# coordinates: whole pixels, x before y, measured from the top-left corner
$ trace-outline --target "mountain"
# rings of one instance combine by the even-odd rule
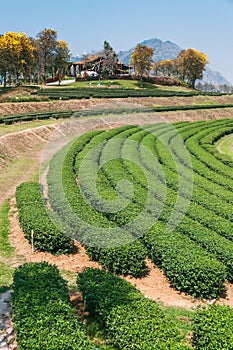
[[[155,38],[153,39],[145,40],[139,44],[141,44],[150,47],[154,49],[154,57],[153,55],[154,62],[156,62],[167,59],[175,59],[179,53],[183,49],[170,41],[163,42],[162,40]],[[202,84],[206,84],[204,83],[215,85],[217,86],[222,85],[226,85],[230,86],[233,85],[218,72],[210,69],[212,68],[207,67],[203,74],[203,79],[199,80]],[[119,51],[118,56],[119,61],[124,62],[122,63],[128,64],[132,53],[136,46],[136,45],[130,49],[125,51]]]
[[[147,46],[148,46],[154,49],[154,54],[153,58],[155,62],[156,62],[167,59],[175,59],[178,54],[182,49],[177,45],[169,41],[164,42],[159,39],[154,39],[146,40],[140,43],[141,44]],[[118,54],[119,61],[124,62],[122,63],[128,64],[133,50],[135,49],[136,45],[134,47],[126,51],[120,51]]]
[[[203,79],[199,81],[203,84],[208,83],[208,84],[217,85],[226,85],[231,86],[232,84],[217,71],[214,71],[212,70],[208,67],[206,67],[206,69],[203,74]]]

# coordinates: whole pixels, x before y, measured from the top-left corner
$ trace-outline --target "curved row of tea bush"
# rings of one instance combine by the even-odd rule
[[[18,350],[56,350],[73,349],[94,350],[94,343],[88,339],[87,335],[83,331],[77,315],[71,305],[69,299],[67,284],[61,276],[57,267],[46,262],[40,263],[27,263],[17,268],[14,273],[13,280],[13,293],[12,297],[13,307],[13,316],[14,328],[16,333]]]
[[[113,247],[108,247],[107,237],[99,237],[97,232],[98,228],[105,228],[106,230],[116,227],[115,223],[109,220],[103,214],[92,207],[84,200],[79,186],[77,186],[76,173],[78,165],[86,155],[90,149],[102,144],[107,138],[124,130],[132,129],[132,125],[118,129],[113,129],[107,132],[92,131],[80,137],[72,145],[67,152],[59,167],[59,152],[54,158],[51,163],[48,178],[49,198],[54,211],[60,215],[68,225],[74,227],[74,238],[78,239],[84,245],[89,256],[94,260],[98,261],[104,267],[116,273],[125,274],[130,274],[134,276],[138,276],[144,273],[146,268],[145,263],[146,251],[143,245],[138,241],[133,241],[129,234],[129,243],[123,246],[121,241],[117,236]],[[67,203],[64,202],[64,198],[59,197],[61,185],[65,194],[68,199],[71,210],[67,209]],[[62,183],[56,181],[56,173],[62,172]],[[106,245],[99,247],[99,238],[104,243],[106,238]],[[88,170],[86,175],[88,178]],[[90,244],[86,243],[90,240]]]
[[[163,266],[164,271],[174,286],[180,290],[187,291],[191,294],[197,296],[203,296],[207,297],[219,295],[223,289],[223,283],[226,276],[226,268],[210,255],[203,250],[203,249],[186,237],[177,232],[167,232],[165,225],[159,229],[160,235],[156,226],[150,231],[149,236],[145,235],[144,242],[145,244],[145,237],[149,237],[151,244],[146,243],[149,256],[160,266]],[[134,185],[139,184],[139,190],[144,179],[141,180],[136,167],[134,170],[131,164],[131,178],[134,182]],[[114,185],[111,180],[114,175],[114,167],[105,167],[105,174],[108,181],[110,181],[110,187]],[[162,213],[160,219],[164,219],[165,223],[173,207],[171,202],[168,208],[167,203],[164,210],[166,215]],[[163,258],[163,264],[161,265],[161,258],[158,260],[158,253],[152,253],[152,246],[154,251],[159,248],[162,243],[163,250],[161,254]],[[229,260],[230,255],[226,247],[226,255],[227,259],[223,259],[230,268],[232,260]],[[154,181],[155,187],[158,192],[165,191],[158,183]],[[127,207],[124,213],[126,217],[130,217],[131,212]],[[127,166],[123,171],[127,179]],[[180,271],[184,271],[181,275],[177,274],[178,266]],[[141,201],[142,196],[136,201],[139,201],[138,205],[142,204]],[[169,192],[169,201],[171,201],[172,193]],[[178,254],[178,250],[182,248],[182,254]],[[216,282],[215,288],[213,284],[213,277]],[[106,192],[107,185],[105,180],[104,184]],[[116,171],[119,173],[119,163]],[[118,216],[115,215],[117,221],[119,220]],[[191,262],[186,265],[186,260]],[[160,204],[154,201],[154,205]],[[217,236],[217,243],[219,240],[219,236]],[[138,134],[143,133],[139,130]],[[173,201],[175,204],[176,196]],[[223,242],[225,247],[226,241]],[[205,273],[209,270],[209,274]],[[170,234],[173,237],[170,239]],[[122,214],[120,214],[121,219]],[[142,224],[144,223],[142,219]]]
[[[219,198],[228,203],[233,203],[232,184],[233,183],[229,183],[229,188],[226,188],[226,182],[222,182],[216,183],[216,179],[220,178],[216,173],[212,171],[202,164],[200,160],[195,156],[190,153],[190,158],[192,162],[193,179],[195,186],[194,190],[198,188],[204,189],[205,193],[211,194]],[[211,131],[208,125],[215,125],[214,130],[220,130],[225,127],[222,124],[226,123],[226,119],[222,121],[208,122],[209,123],[203,122],[197,122],[190,124],[186,125],[182,128],[182,124],[179,124],[178,132],[185,138],[198,132],[199,128],[208,130],[209,134]],[[155,140],[156,155],[161,163],[165,165],[167,172],[168,168],[176,174],[177,170],[170,154],[167,149],[161,146],[161,144],[157,145],[160,141]],[[178,156],[178,159],[182,159],[182,154],[177,154],[178,148],[173,145],[173,139],[169,147],[172,147],[172,151]],[[168,134],[166,142],[168,145],[169,136]],[[229,119],[226,124],[231,123]],[[222,176],[220,180],[223,180]],[[169,176],[168,179],[169,182]]]
[[[233,249],[233,244],[224,238],[218,235],[215,231],[208,229],[207,224],[212,218],[206,217],[206,221],[203,213],[205,208],[199,207],[200,214],[198,217],[197,206],[195,202],[193,202],[187,211],[186,215],[178,228],[181,232],[183,234],[187,235],[191,238],[195,240],[211,253],[215,255],[219,259],[227,266],[228,270],[228,277],[231,281],[232,277],[232,273]],[[175,203],[176,198],[175,193],[173,194],[168,188],[169,196],[170,207],[173,211],[172,203]],[[165,209],[165,213],[160,217],[166,221],[168,217],[169,219],[171,209],[170,211],[166,205]],[[131,175],[135,183],[135,176],[140,183],[139,175],[136,170],[131,172]],[[110,169],[109,173],[107,173],[107,177],[109,178],[113,172],[113,169]],[[224,229],[224,224],[229,222],[225,221],[222,226],[223,231]],[[212,213],[212,217],[213,219],[216,215]],[[215,225],[218,224],[218,220],[216,219]],[[196,220],[199,218],[202,224]],[[232,226],[232,224],[229,224],[229,230]],[[155,187],[158,191],[157,183]],[[209,216],[212,212],[208,212]],[[220,220],[222,218],[216,217]],[[215,227],[213,224],[213,230]],[[171,198],[174,197],[172,201]]]
[[[88,268],[78,275],[77,284],[86,302],[86,310],[100,323],[104,326],[106,335],[112,345],[118,349],[156,349],[160,350],[171,349],[189,349],[184,344],[184,335],[180,335],[180,331],[173,320],[168,316],[164,312],[158,304],[153,301],[146,299],[133,285],[119,277],[102,270]]]
[[[162,203],[164,207],[159,217],[161,224],[160,229],[153,226],[144,242],[148,253],[158,265],[162,267],[175,287],[196,296],[209,297],[218,297],[223,290],[223,283],[226,277],[233,280],[233,242],[226,238],[232,238],[231,226],[232,228],[231,202],[232,194],[229,189],[202,176],[196,172],[196,166],[202,166],[202,162],[195,156],[191,154],[191,161],[196,160],[195,166],[190,167],[182,152],[182,139],[176,134],[184,135],[185,142],[198,133],[203,136],[218,129],[230,127],[231,122],[226,120],[212,122],[184,123],[176,123],[175,127],[160,123],[152,126],[147,126],[142,129],[135,126],[129,126],[108,131],[93,131],[82,136],[65,150],[60,167],[58,159],[60,154],[56,155],[52,161],[48,177],[49,181],[49,193],[52,206],[68,225],[72,222],[74,214],[82,220],[74,224],[76,238],[84,244],[90,257],[98,261],[106,268],[114,272],[139,276],[145,271],[145,261],[146,251],[141,241],[137,240],[123,246],[119,240],[115,241],[117,248],[99,248],[85,243],[94,239],[97,243],[100,238],[104,241],[105,237],[100,237],[94,231],[100,227],[107,229],[125,225],[125,237],[137,238],[143,236],[148,219],[156,219]],[[134,194],[132,198],[126,198],[126,192],[122,194],[122,201],[129,199],[124,209],[114,213],[110,211],[101,210],[98,201],[89,189],[89,184],[93,179],[88,169],[97,169],[98,174],[96,183],[98,191],[107,202],[114,201],[117,195],[116,186],[122,179],[132,182],[134,186]],[[189,171],[194,172],[194,189],[191,197],[182,189],[179,193],[179,200],[189,205],[183,213],[182,207],[176,206],[177,192],[179,184],[176,167],[179,163],[179,171],[183,173],[183,186],[188,180]],[[172,214],[184,216],[174,232],[174,239],[168,239],[166,225]],[[147,147],[155,158],[159,159],[165,178],[161,174],[156,167],[152,168],[144,156],[142,145]],[[102,164],[102,158],[108,151],[112,156],[116,154],[114,141],[120,138],[117,151],[118,158]],[[85,158],[89,165],[83,180],[80,184],[78,180],[80,166]],[[66,211],[67,206],[59,192],[62,187],[72,211]],[[62,182],[53,182],[57,174],[62,174]],[[154,184],[147,190],[146,183],[149,178]],[[160,194],[167,191],[167,196],[164,204]],[[143,210],[149,193],[149,205],[144,213]],[[186,273],[184,279],[177,273],[177,269]],[[140,219],[132,225],[131,221],[138,215]],[[129,147],[131,141],[137,144],[136,148]],[[130,159],[137,160],[137,164],[133,164]],[[91,226],[91,230],[85,226],[86,222]],[[185,255],[189,264],[185,265]],[[183,250],[182,254],[178,254],[179,249]],[[127,152],[128,159],[123,159]],[[175,254],[171,251],[174,246]],[[154,247],[157,243],[157,252]],[[185,252],[184,241],[187,248]],[[146,243],[147,238],[151,240]],[[208,203],[209,198],[212,203]],[[143,174],[145,170],[147,175]],[[215,185],[217,189],[215,194]]]
[[[66,234],[60,231],[51,219],[46,208],[42,195],[42,190],[40,185],[35,182],[26,182],[19,185],[16,190],[16,202],[19,214],[19,219],[20,225],[30,243],[32,243],[32,229],[33,231],[33,241],[34,247],[40,251],[46,251],[55,254],[68,254],[73,252],[74,248],[73,240],[66,236]]]
[[[186,214],[177,228],[181,233],[188,236],[217,257],[221,261],[227,266],[228,272],[228,277],[231,281],[233,277],[233,272],[232,268],[233,262],[233,243],[223,237],[219,236],[218,232],[227,237],[232,238],[231,227],[232,229],[232,221],[227,221],[208,210],[208,216],[204,215],[205,211],[203,207],[199,206],[199,210],[195,202],[198,192],[201,193],[199,188],[197,193],[195,188],[198,188],[199,182],[194,184],[193,192],[189,208],[185,211]],[[218,203],[220,211],[227,207],[228,209],[230,219],[232,220],[232,215],[230,212],[230,207],[225,205],[225,203],[218,198],[216,203]],[[162,215],[161,218],[165,220],[169,218],[170,213],[165,211]],[[172,174],[173,173],[169,172],[169,177],[167,177],[169,187],[171,183]],[[162,160],[166,159],[166,154],[159,153]],[[175,193],[170,192],[168,188],[170,199],[173,195],[175,201]],[[210,194],[202,192],[202,195],[208,199]],[[211,230],[208,226],[212,224],[211,220],[215,221],[215,225],[212,225]],[[160,148],[157,143],[156,150]],[[214,192],[214,183],[212,183],[213,190]],[[213,196],[209,199],[213,201]],[[166,166],[163,170],[166,171]],[[202,199],[202,206],[204,201]]]
[[[173,233],[176,238],[169,243],[169,235],[166,231],[166,227],[163,227],[164,233],[160,237],[161,241],[164,245],[164,251],[162,256],[166,257],[166,249],[168,253],[170,248],[170,254],[173,250],[175,252],[172,256],[174,261],[169,265],[169,259],[165,260],[164,258],[163,269],[168,276],[170,271],[170,279],[172,282],[172,275],[177,276],[176,279],[174,278],[173,284],[178,290],[188,291],[191,295],[206,297],[215,297],[220,295],[223,290],[223,283],[226,277],[226,270],[224,266],[213,258],[210,254],[208,254],[196,244],[178,233]],[[122,178],[119,178],[121,165],[122,161],[117,160],[110,164],[105,165],[101,170],[109,182],[109,186],[103,177],[100,178],[100,185],[102,180],[101,194],[110,200],[112,198],[112,194],[117,182]],[[122,212],[114,214],[104,214],[119,225],[125,224],[124,220],[129,219],[136,214],[132,203]],[[142,200],[143,197],[142,188],[136,186],[134,188],[135,192],[139,196],[139,200],[135,199],[136,203],[140,210],[144,203]],[[141,227],[134,227],[134,230],[143,231],[143,226],[145,222],[143,217],[140,223]],[[131,165],[132,174],[131,173],[131,179],[133,178],[135,186],[135,176],[132,177],[139,169],[133,169]],[[187,246],[180,256],[177,252],[181,246]],[[177,275],[177,271],[179,265],[181,271],[187,271],[178,277]],[[127,180],[127,172],[123,166],[122,173]],[[151,250],[148,243],[147,245],[148,253],[152,257]],[[186,260],[194,260],[192,264],[186,264]],[[108,143],[104,143],[110,153],[114,151],[107,147]],[[194,269],[194,265],[197,261],[201,262]],[[154,202],[153,205],[159,205],[159,202]],[[139,131],[139,133],[145,133],[145,130]],[[155,260],[154,261],[159,264],[159,261]],[[209,275],[205,272],[209,270]],[[156,238],[153,244],[155,246]],[[134,129],[136,133],[138,129]],[[137,177],[139,182],[138,174],[137,172]],[[156,184],[156,189],[159,189]]]

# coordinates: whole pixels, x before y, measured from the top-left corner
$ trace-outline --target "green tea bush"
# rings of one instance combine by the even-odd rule
[[[102,132],[94,130],[78,138],[74,142],[65,156],[64,163],[62,160],[62,170],[58,169],[59,163],[59,153],[53,158],[48,175],[48,182],[49,196],[53,209],[58,212],[66,221],[69,213],[63,213],[68,204],[63,203],[64,199],[59,196],[59,190],[61,183],[55,184],[56,172],[62,171],[62,184],[65,196],[68,198],[73,213],[85,223],[90,224],[94,227],[104,227],[107,229],[111,227],[116,227],[116,223],[111,221],[100,212],[89,205],[83,197],[79,187],[76,182],[76,177],[79,165],[85,155],[87,150],[99,144],[109,137],[132,128],[132,126],[123,127],[106,132]],[[79,234],[78,238],[85,247],[87,252],[91,259],[100,262],[102,266],[113,272],[126,275],[129,274],[138,277],[145,273],[146,267],[145,262],[146,250],[142,243],[138,241],[132,241],[131,235],[131,243],[124,245],[119,241],[113,237],[114,243],[113,248],[109,247],[107,242],[106,247],[94,247],[85,243],[89,240],[98,242],[98,238],[90,234],[88,230],[82,229],[81,224],[79,225]],[[68,220],[70,224],[72,219]]]
[[[73,252],[74,248],[73,240],[72,240],[59,230],[53,222],[50,217],[42,197],[41,188],[39,184],[35,182],[25,182],[18,186],[16,190],[16,201],[19,213],[19,219],[20,225],[29,241],[31,241],[31,233],[34,232],[33,239],[35,248],[41,251],[46,251],[55,254],[68,254]]]
[[[143,237],[143,240],[147,248],[149,257],[162,269],[172,285],[178,290],[188,293],[199,298],[218,298],[224,290],[224,282],[226,278],[226,267],[220,262],[208,253],[197,244],[188,238],[176,231],[168,232],[165,225],[161,224],[157,224],[150,232]]]
[[[153,301],[147,299],[130,283],[108,272],[102,270],[86,268],[77,278],[77,284],[80,291],[81,291],[86,302],[86,308],[95,319],[105,327],[107,339],[118,349],[157,349],[161,350],[170,349],[187,349],[183,342],[182,336],[175,324],[162,310],[160,306]]]
[[[129,350],[140,349],[152,349],[161,350],[170,349],[175,350],[188,349],[181,340],[182,338],[178,330],[175,325],[169,317],[165,316],[164,312],[159,305],[152,301],[144,298],[140,300],[134,301],[130,304],[125,305],[121,305],[113,309],[109,314],[106,321],[107,334],[109,341],[119,349],[125,349]]]
[[[233,308],[226,306],[214,305],[210,305],[210,306],[203,308],[198,309],[194,314],[192,325],[193,335],[193,345],[196,350],[233,350],[233,334],[232,330],[233,320]]]
[[[14,327],[17,338],[18,349],[21,350],[74,350],[78,349],[89,350],[94,350],[94,345],[87,337],[83,330],[75,312],[70,303],[67,285],[63,278],[60,275],[58,268],[45,262],[40,263],[26,263],[15,270],[13,280],[13,294],[12,298],[13,304],[13,315]]]

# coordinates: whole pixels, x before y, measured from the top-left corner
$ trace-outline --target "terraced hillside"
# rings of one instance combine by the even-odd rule
[[[197,100],[190,102],[192,97],[182,97],[182,105],[170,97],[167,101],[150,97],[136,101],[130,100],[96,102],[90,98],[91,109],[77,109],[78,101],[72,100],[74,110],[62,116],[55,106],[49,111],[35,109],[31,114],[9,113],[2,118],[14,121],[0,125],[1,167],[1,199],[12,196],[16,187],[17,208],[13,198],[0,208],[0,222],[5,224],[1,232],[0,247],[2,285],[9,284],[11,276],[6,277],[5,271],[12,273],[15,267],[26,261],[31,262],[21,269],[22,273],[34,273],[39,267],[31,265],[32,261],[50,261],[57,265],[66,278],[70,278],[67,271],[72,271],[72,281],[85,266],[96,267],[118,274],[140,287],[144,295],[158,299],[158,279],[150,279],[151,292],[147,295],[145,285],[155,268],[166,276],[165,283],[174,289],[164,289],[176,298],[174,305],[181,299],[188,305],[207,304],[209,299],[217,300],[216,304],[227,304],[232,306],[233,253],[232,222],[233,183],[232,166],[232,142],[233,126],[231,96],[206,97],[204,108],[190,108]],[[135,322],[131,331],[136,332],[138,324],[145,333],[145,349],[158,341],[162,349],[166,349],[169,336],[162,331],[169,328],[175,337],[171,342],[178,348],[201,349],[203,342],[215,349],[223,347],[224,342],[232,336],[225,328],[224,335],[213,331],[213,324],[217,325],[221,314],[226,325],[231,323],[232,308],[221,309],[219,305],[196,314],[193,322],[189,313],[188,322],[182,320],[182,331],[177,331],[170,319],[165,318],[161,310],[138,292],[124,285],[109,274],[101,273],[97,270],[83,271],[78,280],[78,287],[82,291],[88,310],[95,310],[96,322],[105,330],[104,335],[110,344],[94,339],[95,346],[101,349],[118,348],[118,336],[126,346],[135,346],[139,335],[135,335],[136,343],[130,341],[131,333],[123,319]],[[120,297],[119,305],[109,303],[120,293],[118,289],[107,290],[105,280],[130,290],[130,300],[125,304]],[[22,327],[21,308],[17,294],[15,298],[17,327]],[[146,332],[155,327],[155,314],[159,315],[157,321],[162,333],[155,337]],[[43,160],[45,155],[50,155],[50,166],[44,173]],[[218,100],[219,108],[212,108],[211,98],[225,98],[225,102]],[[65,143],[58,141],[55,136],[59,134],[66,137],[65,132],[71,132]],[[94,346],[85,336],[89,332],[85,328],[82,336],[88,348]],[[204,339],[205,327],[212,333],[211,339]],[[16,252],[9,251],[8,234]],[[36,301],[36,290],[32,289],[29,298]],[[38,183],[39,171],[43,187],[43,198],[40,194],[42,189]],[[18,219],[28,241],[28,246],[18,225]],[[191,333],[184,338],[184,323]],[[47,312],[41,308],[41,325]],[[109,316],[100,316],[105,308],[109,310]],[[158,113],[155,105],[167,107]],[[15,288],[21,288],[15,273]],[[148,308],[149,312],[139,311],[141,307]],[[149,326],[147,331],[143,325],[144,320]],[[72,101],[57,101],[57,105]],[[81,311],[81,319],[88,316]],[[174,112],[170,106],[178,106]],[[51,267],[42,267],[43,272]],[[28,275],[28,284],[33,283]],[[57,309],[50,305],[56,314]],[[67,109],[65,103],[61,109]],[[94,305],[93,292],[96,298]],[[211,316],[212,322],[207,324]]]

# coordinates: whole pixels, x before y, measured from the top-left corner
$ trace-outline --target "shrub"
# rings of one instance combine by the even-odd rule
[[[41,188],[39,184],[34,182],[25,182],[18,186],[16,190],[16,201],[19,212],[19,217],[20,225],[29,241],[31,241],[31,232],[34,231],[34,246],[41,251],[46,251],[55,254],[71,253],[73,251],[74,247],[73,241],[57,228],[50,218],[42,197]]]
[[[197,244],[178,232],[174,231],[171,233],[166,230],[166,226],[158,223],[149,233],[145,235],[143,239],[148,251],[149,257],[162,269],[172,285],[178,290],[188,293],[196,297],[205,297],[203,298],[219,297],[224,290],[224,282],[226,278],[226,269],[224,265],[209,254]]]
[[[178,329],[175,324],[162,310],[159,305],[152,301],[147,299],[131,284],[123,279],[103,270],[93,269],[88,268],[78,275],[77,281],[78,287],[82,293],[85,300],[87,310],[100,323],[105,327],[107,337],[114,346],[118,349],[156,349],[160,350],[171,349],[188,349],[183,345],[182,338]]]
[[[45,262],[40,263],[26,263],[15,270],[13,281],[13,312],[14,328],[16,332],[18,347],[19,350],[74,350],[79,349],[90,350],[94,350],[94,345],[87,337],[83,331],[76,315],[69,302],[69,296],[66,283],[60,275],[57,267],[50,265]]]
[[[196,350],[215,350],[219,349],[226,350],[233,350],[233,334],[232,330],[233,320],[233,309],[227,306],[212,305],[204,308],[201,308],[195,312],[193,319],[192,330],[193,328],[193,344]]]

